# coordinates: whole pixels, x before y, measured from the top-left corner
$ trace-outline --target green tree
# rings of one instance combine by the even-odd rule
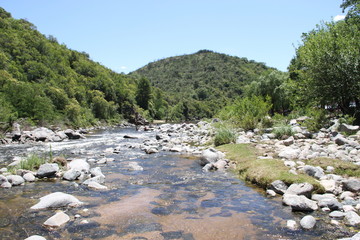
[[[355,19],[359,24],[360,22],[360,0],[343,0],[343,2],[341,5],[343,12],[347,9],[348,9],[347,17],[345,18],[350,19]]]
[[[139,106],[145,110],[148,110],[149,106],[149,102],[151,98],[151,85],[149,80],[145,78],[141,78],[138,82],[137,86],[136,95],[136,101]]]
[[[319,26],[314,30],[302,36],[303,43],[296,49],[296,57],[291,63],[289,69],[297,88],[297,94],[307,101],[303,101],[302,105],[311,104],[318,106],[331,106],[334,108],[338,108],[345,114],[352,114],[360,109],[360,104],[359,100],[360,94],[360,30],[356,25],[343,21],[335,23],[325,23]],[[357,106],[354,108],[350,106]]]

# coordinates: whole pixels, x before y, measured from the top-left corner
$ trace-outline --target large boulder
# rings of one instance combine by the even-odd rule
[[[44,222],[44,225],[50,227],[59,227],[69,221],[70,221],[70,217],[62,211],[60,211],[48,219]]]
[[[72,170],[76,170],[81,172],[85,172],[85,173],[89,172],[90,168],[90,166],[88,162],[86,160],[82,159],[74,159],[76,160],[72,160],[69,164],[68,162],[68,168]]]
[[[36,129],[31,132],[32,137],[37,141],[53,141],[53,139],[55,135],[55,133],[51,130],[44,127],[41,127]]]
[[[54,192],[56,193],[52,193],[40,198],[40,202],[30,208],[36,210],[50,208],[57,208],[64,207],[68,206],[73,207],[79,206],[83,203],[80,201],[75,197],[71,195],[65,193],[59,192]]]
[[[80,171],[76,169],[71,169],[67,171],[63,174],[63,179],[69,181],[73,181],[79,178],[81,174],[81,171]]]
[[[311,197],[311,194],[314,189],[313,185],[308,183],[293,183],[295,184],[291,184],[288,189],[287,189],[285,193],[288,194],[299,195],[303,195],[309,198]]]
[[[308,175],[316,178],[319,179],[324,176],[324,172],[322,168],[320,167],[316,167],[308,165],[306,165],[305,167],[304,165],[303,171]]]
[[[342,125],[341,123],[338,129],[338,131],[343,132],[349,135],[354,134],[359,130],[359,126],[350,125],[342,123]]]
[[[224,153],[221,152],[214,149],[214,148],[210,148],[203,151],[200,159],[200,163],[203,167],[204,166],[209,163],[214,163],[221,159],[223,159],[225,157]]]
[[[283,195],[283,204],[287,205],[291,207],[293,211],[314,211],[318,209],[317,203],[316,202],[309,199],[303,195],[300,196],[291,194],[287,194]]]
[[[26,181],[23,179],[24,178],[18,175],[10,175],[6,177],[9,183],[11,183],[12,186],[17,186],[22,184]]]
[[[278,155],[280,158],[291,159],[296,159],[298,158],[301,151],[300,149],[290,147],[286,147],[282,149]]]
[[[40,166],[38,170],[36,175],[40,178],[47,177],[51,177],[55,176],[55,174],[59,171],[59,167],[58,164],[54,163],[47,163],[40,165]]]
[[[342,209],[342,204],[338,202],[338,200],[334,198],[323,198],[325,199],[320,199],[318,202],[319,207],[323,208],[326,207],[333,211],[333,210],[337,210]]]
[[[270,184],[269,189],[273,190],[274,191],[279,194],[283,195],[286,191],[288,188],[288,187],[283,181],[279,180],[276,180],[274,181]]]
[[[86,138],[83,135],[78,132],[71,129],[68,129],[64,131],[64,132],[70,140],[71,139],[75,139]]]
[[[315,226],[316,222],[315,218],[312,216],[310,215],[308,215],[304,217],[300,220],[300,224],[302,228],[307,229],[311,229]]]
[[[344,190],[347,190],[353,192],[359,192],[360,190],[360,180],[356,179],[350,179],[342,182]]]

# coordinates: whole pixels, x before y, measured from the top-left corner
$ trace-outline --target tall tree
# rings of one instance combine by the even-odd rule
[[[149,102],[151,98],[151,85],[149,80],[145,78],[141,78],[138,83],[137,86],[136,97],[136,101],[139,106],[145,110],[148,110],[149,106]]]

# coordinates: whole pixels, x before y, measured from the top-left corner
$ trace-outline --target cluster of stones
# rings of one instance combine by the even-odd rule
[[[70,129],[64,130],[56,130],[54,131],[50,129],[44,127],[40,127],[30,131],[21,131],[20,126],[15,124],[13,131],[7,134],[4,139],[0,139],[0,143],[4,144],[17,143],[45,142],[59,142],[70,139],[76,139],[85,138],[84,135],[88,132],[85,130],[74,130]]]
[[[30,171],[28,170],[18,169],[15,174],[10,173],[7,168],[0,169],[0,184],[1,188],[11,188],[11,187],[25,184],[27,182],[32,182],[37,181],[41,179],[52,178],[61,178],[67,181],[72,181],[79,180],[84,185],[90,188],[98,190],[103,190],[108,188],[106,186],[102,185],[105,181],[105,177],[102,173],[100,167],[90,168],[89,164],[86,160],[82,159],[75,159],[69,162],[63,158],[58,157],[53,159],[53,163],[47,163],[40,165],[39,169],[35,172]],[[16,165],[20,163],[21,159],[16,157],[15,160],[11,165]]]

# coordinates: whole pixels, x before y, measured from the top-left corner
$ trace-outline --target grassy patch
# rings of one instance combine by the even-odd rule
[[[38,169],[40,165],[46,163],[46,158],[38,156],[39,155],[32,154],[25,159],[21,161],[18,165],[10,169],[10,172],[16,172],[16,170],[21,169],[27,170],[34,171]]]
[[[315,159],[307,160],[306,163],[307,164],[315,166],[319,166],[325,169],[326,169],[327,166],[333,166],[335,169],[334,174],[335,174],[347,177],[360,177],[360,167],[350,162],[343,161],[338,159],[326,158],[317,158]]]
[[[252,146],[248,144],[227,144],[216,148],[226,153],[227,158],[237,163],[237,171],[242,179],[249,181],[263,188],[267,188],[270,183],[276,180],[281,180],[287,184],[306,182],[314,185],[316,191],[323,192],[323,189],[319,183],[313,178],[307,175],[299,173],[298,175],[294,175],[289,172],[289,168],[284,165],[283,161],[276,159],[257,159],[258,154],[256,149]]]
[[[232,130],[228,128],[224,127],[218,128],[214,139],[214,145],[217,146],[223,145],[225,144],[234,143],[236,140],[236,133]]]
[[[279,125],[281,126],[274,127],[273,133],[277,139],[280,139],[284,137],[285,136],[289,137],[294,135],[294,133],[291,126],[287,125]]]

